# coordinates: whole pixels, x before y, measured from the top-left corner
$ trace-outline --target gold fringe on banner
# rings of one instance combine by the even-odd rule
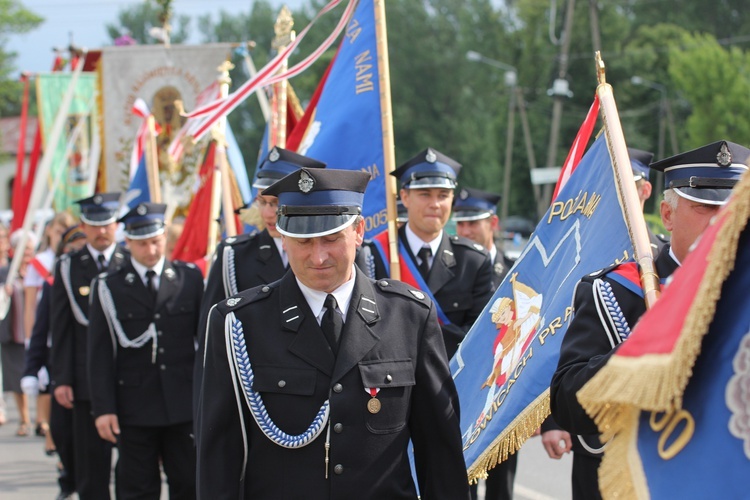
[[[480,479],[486,479],[490,470],[513,454],[517,452],[521,447],[536,431],[550,414],[550,407],[549,388],[539,396],[510,423],[507,427],[477,459],[471,465],[467,471],[470,484],[475,484]]]
[[[682,398],[701,348],[702,341],[714,317],[722,286],[734,267],[740,234],[750,218],[750,175],[745,173],[735,188],[727,206],[718,216],[725,219],[707,256],[706,269],[673,351],[669,355],[653,354],[627,359],[615,356],[576,394],[583,407],[602,432],[604,440],[610,440],[599,472],[601,492],[605,498],[634,497],[649,497],[645,487],[645,479],[636,448],[638,419],[641,410],[661,412],[679,409],[682,405]],[[629,464],[626,472],[622,469],[625,463]]]

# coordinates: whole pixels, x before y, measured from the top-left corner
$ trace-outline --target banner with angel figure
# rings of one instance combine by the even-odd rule
[[[549,414],[549,384],[557,364],[561,342],[572,315],[572,301],[576,284],[584,275],[632,257],[632,248],[615,188],[610,156],[602,135],[587,152],[537,227],[527,246],[470,331],[451,361],[451,368],[459,393],[465,459],[471,481],[483,477],[486,471],[516,451]]]

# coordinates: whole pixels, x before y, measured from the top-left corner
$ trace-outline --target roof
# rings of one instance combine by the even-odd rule
[[[1,153],[6,154],[16,155],[18,146],[21,117],[8,117],[6,118],[0,118],[0,139]],[[27,120],[27,128],[25,150],[27,153],[31,151],[37,126],[37,118],[29,116]]]

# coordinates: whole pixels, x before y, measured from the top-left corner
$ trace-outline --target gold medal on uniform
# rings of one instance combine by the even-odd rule
[[[372,414],[376,414],[380,411],[382,406],[380,400],[376,397],[379,389],[375,388],[369,388],[368,392],[372,398],[368,401],[367,406],[368,411]]]

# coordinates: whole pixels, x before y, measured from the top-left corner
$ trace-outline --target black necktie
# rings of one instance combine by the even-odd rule
[[[426,279],[429,273],[430,267],[430,257],[432,254],[430,247],[422,247],[419,251],[417,255],[421,260],[421,262],[419,265],[419,271],[423,278]]]
[[[106,260],[103,254],[99,254],[97,257],[98,265],[100,271],[102,271],[106,270]]]
[[[336,311],[337,305],[334,295],[328,294],[324,302],[326,310],[321,321],[321,327],[327,340],[329,343],[334,354],[337,355],[339,343],[343,326],[343,320],[340,314]]]
[[[155,280],[156,274],[154,270],[148,269],[145,274],[147,283],[147,287],[152,295],[152,299],[155,301],[157,295],[156,282]]]

